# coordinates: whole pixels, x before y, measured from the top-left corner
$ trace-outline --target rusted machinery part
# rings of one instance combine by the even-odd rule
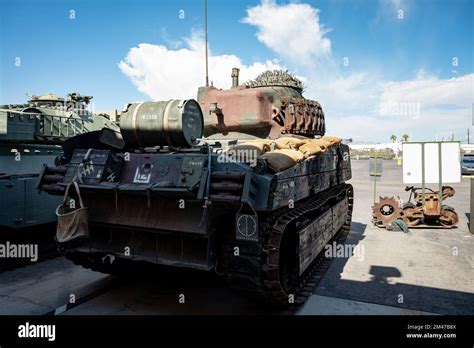
[[[446,228],[451,228],[455,226],[458,223],[459,219],[458,215],[453,208],[449,206],[443,205],[441,211],[440,218],[439,216],[439,221],[442,226]]]
[[[399,207],[399,202],[393,197],[383,197],[379,197],[379,202],[374,204],[373,209],[373,214],[376,224],[379,226],[387,227],[389,223],[394,221],[402,217],[401,214],[401,210]]]
[[[443,186],[442,189],[442,196],[443,200],[444,200],[450,197],[453,197],[455,193],[455,189],[453,187],[449,186]],[[415,199],[417,203],[422,205],[423,203],[423,196],[421,191],[417,191],[415,195]],[[426,198],[430,195],[437,196],[439,195],[439,191],[435,191],[433,192],[429,190],[426,190],[425,195]],[[407,188],[405,189],[411,188],[407,186]]]
[[[442,194],[443,200],[450,197],[454,196],[455,193],[455,189],[453,187],[449,186],[443,186],[442,189]]]
[[[320,253],[305,270],[302,275],[298,277],[298,258],[296,245],[295,226],[301,224],[305,225],[315,220],[308,219],[308,214],[314,213],[323,208],[327,211],[327,204],[341,195],[348,200],[347,218],[343,226],[329,242],[335,241],[343,243],[350,231],[353,206],[353,187],[348,184],[342,184],[323,193],[299,203],[293,208],[282,208],[259,220],[260,229],[264,232],[257,247],[247,249],[245,255],[241,253],[239,257],[234,257],[235,239],[229,238],[223,252],[222,271],[227,281],[231,287],[267,303],[287,308],[303,304],[311,294],[329,266],[332,259],[324,257],[324,252]],[[294,304],[289,301],[290,295],[294,295]]]
[[[414,217],[417,208],[413,203],[409,202],[403,205],[402,210],[402,218],[405,223],[408,227],[416,226],[417,225],[421,222],[421,218],[417,217]]]

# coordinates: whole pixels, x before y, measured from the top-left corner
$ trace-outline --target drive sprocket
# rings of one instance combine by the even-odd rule
[[[374,204],[373,209],[373,217],[376,225],[379,226],[387,227],[389,223],[401,218],[401,210],[398,201],[393,197],[387,197],[389,196],[383,197],[379,197],[379,202]]]

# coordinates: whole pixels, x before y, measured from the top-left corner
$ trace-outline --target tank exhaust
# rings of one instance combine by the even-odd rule
[[[209,82],[208,63],[208,29],[207,10],[207,0],[204,0],[204,8],[205,28],[205,76],[206,74],[205,79],[206,87],[209,87]]]
[[[232,88],[234,88],[238,87],[239,83],[239,73],[240,69],[236,68],[234,68],[233,67],[231,76],[232,78]]]

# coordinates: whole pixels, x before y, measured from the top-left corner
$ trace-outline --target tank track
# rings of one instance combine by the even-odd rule
[[[331,263],[332,259],[325,258],[323,251],[317,256],[297,280],[297,286],[293,295],[293,301],[289,301],[289,294],[285,290],[280,280],[280,268],[279,263],[280,249],[285,231],[290,224],[297,223],[299,229],[316,220],[307,221],[307,214],[318,210],[318,217],[332,206],[331,201],[335,200],[343,194],[348,201],[347,217],[342,227],[329,242],[335,241],[343,243],[350,231],[353,206],[353,189],[351,184],[341,184],[297,203],[292,209],[286,207],[271,213],[263,218],[259,216],[259,228],[262,232],[257,246],[253,246],[248,243],[242,243],[230,237],[223,253],[222,266],[222,271],[227,281],[232,288],[270,304],[287,308],[302,305],[312,293]],[[233,256],[234,246],[239,246],[240,256]]]
[[[87,269],[94,271],[108,274],[116,276],[123,276],[129,274],[129,269],[131,264],[124,261],[119,260],[113,263],[106,263],[102,262],[104,255],[89,254],[81,252],[66,252],[64,255],[67,259],[75,264]]]

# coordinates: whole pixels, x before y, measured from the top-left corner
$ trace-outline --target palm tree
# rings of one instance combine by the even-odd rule
[[[390,138],[390,141],[391,139],[393,143],[394,142],[397,140],[397,136],[393,134],[392,134]]]
[[[403,136],[402,137],[405,142],[408,141],[409,137],[409,135],[407,134],[403,134]]]

